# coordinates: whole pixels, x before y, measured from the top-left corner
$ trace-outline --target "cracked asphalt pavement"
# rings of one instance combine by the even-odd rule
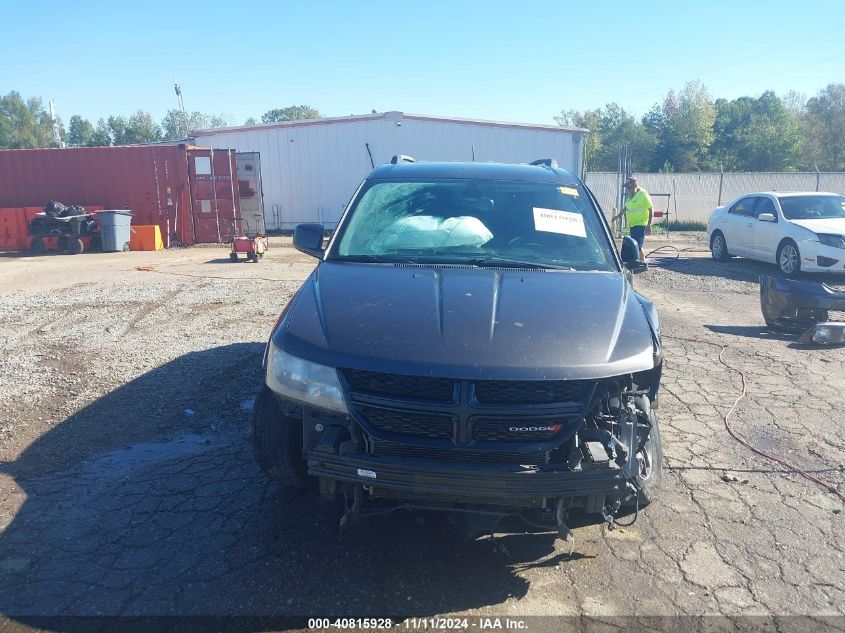
[[[663,494],[629,528],[577,527],[574,544],[556,541],[552,535],[514,532],[500,536],[510,555],[497,554],[486,537],[466,544],[441,515],[399,513],[372,520],[343,538],[310,493],[287,495],[261,474],[253,459],[248,434],[250,401],[260,384],[262,347],[282,305],[313,267],[313,261],[290,248],[289,240],[277,240],[262,264],[229,264],[221,247],[152,253],[0,258],[0,453],[0,613],[14,621],[50,615],[503,615],[788,615],[841,616],[845,610],[845,536],[841,501],[814,484],[754,454],[727,435],[722,418],[741,392],[740,376],[717,361],[723,345],[725,363],[748,376],[748,392],[730,423],[751,443],[801,466],[842,491],[845,487],[845,349],[799,347],[791,337],[767,332],[759,310],[757,275],[770,267],[739,260],[720,265],[690,251],[691,260],[666,261],[634,279],[636,287],[656,303],[662,317],[666,359],[660,409],[666,469]]]

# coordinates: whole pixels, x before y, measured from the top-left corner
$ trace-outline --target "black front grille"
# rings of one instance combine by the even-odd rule
[[[478,402],[484,404],[548,404],[581,401],[590,385],[591,381],[521,381],[499,380],[487,380],[475,382],[475,397]]]
[[[538,451],[526,452],[501,452],[470,450],[458,448],[452,449],[438,449],[427,447],[392,443],[378,440],[373,441],[373,453],[377,456],[391,456],[426,459],[471,463],[483,463],[513,465],[541,465],[547,463],[547,456],[545,452]]]
[[[531,419],[485,418],[478,417],[470,419],[470,435],[472,440],[489,441],[530,442],[542,442],[553,438],[567,421],[561,418],[537,418]]]
[[[397,411],[361,405],[357,405],[356,409],[372,426],[381,431],[430,438],[437,438],[452,439],[455,433],[456,418],[451,415],[416,412]]]
[[[431,402],[448,402],[453,399],[454,387],[454,381],[450,379],[419,376],[413,376],[347,369],[341,370],[349,386],[351,392],[378,397],[410,399]]]

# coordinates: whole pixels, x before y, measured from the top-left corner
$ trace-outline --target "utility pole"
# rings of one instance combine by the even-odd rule
[[[53,139],[55,146],[60,148],[64,147],[61,137],[61,132],[58,124],[56,104],[54,100],[50,100],[49,104]]]
[[[183,138],[187,137],[188,131],[188,123],[187,116],[185,111],[181,88],[174,75],[174,88],[177,98],[177,102],[180,110],[182,114],[182,125],[184,126],[184,130],[182,130],[182,134]]]

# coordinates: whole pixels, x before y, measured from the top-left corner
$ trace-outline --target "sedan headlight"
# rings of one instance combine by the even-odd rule
[[[820,242],[825,245],[845,249],[845,236],[841,235],[833,234],[816,234]]]
[[[347,414],[348,410],[336,368],[312,362],[292,355],[281,349],[271,342],[268,348],[266,383],[271,390],[283,397],[294,401],[337,412]]]

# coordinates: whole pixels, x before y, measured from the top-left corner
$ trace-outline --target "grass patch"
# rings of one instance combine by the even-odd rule
[[[680,221],[674,220],[669,223],[668,228],[669,231],[699,231],[703,232],[707,230],[707,223],[698,221]],[[653,232],[660,233],[666,232],[668,226],[662,222],[653,224]]]

